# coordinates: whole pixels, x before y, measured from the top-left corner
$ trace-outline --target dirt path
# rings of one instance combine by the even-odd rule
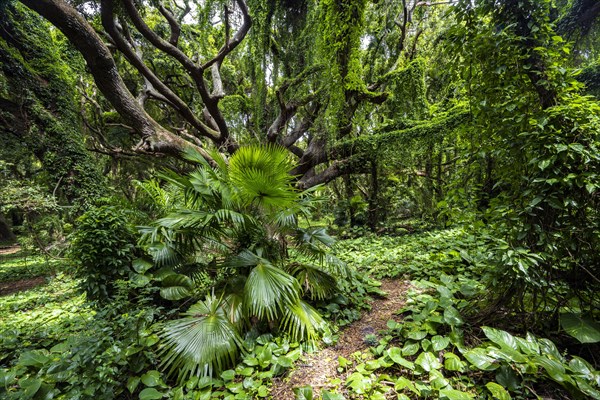
[[[311,354],[307,354],[299,361],[288,377],[278,378],[274,380],[271,392],[272,398],[276,400],[295,400],[293,388],[303,386],[312,386],[316,395],[323,389],[332,388],[331,380],[335,378],[341,378],[343,383],[345,377],[337,372],[338,356],[349,358],[354,352],[366,350],[369,346],[364,342],[365,336],[376,333],[387,328],[387,320],[400,318],[394,314],[405,302],[405,293],[409,286],[409,281],[387,280],[382,282],[381,288],[389,295],[384,299],[375,299],[371,304],[372,310],[363,315],[361,319],[351,324],[340,332],[340,339],[336,345]]]
[[[22,248],[18,245],[12,245],[14,246],[4,247],[0,247],[0,255],[9,255],[14,254],[20,251],[21,249]]]
[[[45,277],[39,275],[39,277],[24,279],[16,281],[0,282],[0,296],[4,296],[15,293],[21,291],[25,291],[46,283]]]

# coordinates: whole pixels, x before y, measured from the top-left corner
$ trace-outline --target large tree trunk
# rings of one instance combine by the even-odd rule
[[[4,216],[4,215],[0,214],[0,243],[6,242],[11,243],[15,242],[16,238]]]
[[[135,149],[142,152],[170,154],[178,156],[186,147],[193,147],[190,143],[162,127],[148,115],[129,91],[120,75],[110,51],[89,23],[71,6],[62,0],[21,0],[22,3],[48,20],[61,31],[84,57],[98,87],[107,99],[117,111],[132,127],[139,136],[141,140]]]

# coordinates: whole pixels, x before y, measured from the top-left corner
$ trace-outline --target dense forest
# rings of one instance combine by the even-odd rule
[[[600,101],[600,1],[591,0],[0,0],[0,398],[5,399],[426,399],[600,399]]]

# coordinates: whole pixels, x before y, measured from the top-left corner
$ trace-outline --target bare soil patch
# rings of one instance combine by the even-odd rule
[[[399,321],[400,317],[394,314],[403,306],[405,299],[405,294],[410,286],[410,281],[390,280],[384,280],[381,287],[387,294],[386,298],[375,299],[371,304],[372,309],[363,315],[361,319],[351,324],[340,332],[340,338],[336,345],[311,354],[306,354],[296,365],[287,377],[275,378],[271,392],[272,398],[278,400],[294,400],[293,387],[310,386],[314,388],[316,395],[322,389],[332,388],[331,380],[337,378],[345,380],[345,373],[340,374],[337,370],[339,356],[349,358],[354,352],[366,350],[369,346],[365,341],[365,337],[370,334],[378,334],[378,332],[387,328],[387,321],[391,319]]]
[[[15,246],[4,247],[0,247],[0,255],[9,255],[17,253],[21,250],[21,247],[18,245],[13,245]]]
[[[0,282],[0,296],[4,296],[18,292],[28,290],[40,285],[45,284],[45,278],[42,276],[39,277],[31,278],[8,282]]]

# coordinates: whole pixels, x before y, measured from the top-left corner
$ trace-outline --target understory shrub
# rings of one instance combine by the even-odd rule
[[[128,222],[127,211],[113,206],[101,206],[91,208],[77,219],[76,229],[71,237],[70,257],[76,269],[77,276],[81,278],[81,286],[90,300],[105,301],[113,296],[115,289],[115,281],[119,279],[126,279],[131,271],[131,262],[135,255],[136,231]]]

